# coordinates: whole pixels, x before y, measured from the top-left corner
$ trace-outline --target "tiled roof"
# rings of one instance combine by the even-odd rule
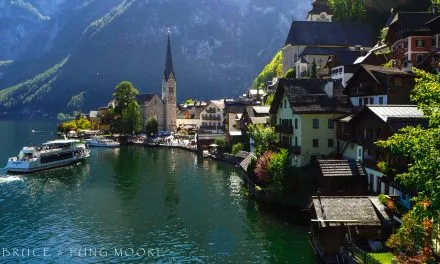
[[[140,94],[136,96],[136,99],[139,105],[144,104],[144,102],[149,101],[153,98],[155,94],[151,94],[149,93],[147,94]]]
[[[324,87],[327,81],[318,79],[280,79],[279,86],[282,90],[277,89],[274,102],[272,105],[273,109],[271,111],[277,112],[278,103],[282,99],[278,98],[283,94],[286,95],[289,100],[293,112],[306,114],[307,113],[351,113],[352,105],[348,97],[342,94],[342,90],[340,82],[334,82],[334,97],[329,97],[324,91]]]
[[[367,108],[370,110],[384,121],[387,122],[388,118],[419,118],[417,119],[423,118],[423,113],[418,109],[416,105],[367,105]]]
[[[314,211],[316,212],[317,218],[319,220],[326,220],[320,222],[322,227],[335,226],[340,226],[341,224],[355,226],[365,226],[369,225],[376,226],[381,224],[381,219],[389,220],[389,219],[384,210],[384,206],[379,202],[377,197],[362,196],[358,197],[348,196],[344,197],[340,196],[323,196],[319,197],[313,196],[312,198]]]
[[[360,45],[366,47],[373,47],[375,43],[375,39],[371,28],[366,24],[354,22],[335,22],[327,23],[323,22],[301,21],[293,21],[291,26],[290,31],[284,46],[291,45],[310,45],[333,46],[351,46]]]
[[[363,176],[365,175],[362,166],[358,161],[350,160],[319,160],[318,162],[319,166],[322,176],[327,177],[342,177]]]
[[[250,117],[251,123],[254,124],[267,124],[268,122],[268,117]]]

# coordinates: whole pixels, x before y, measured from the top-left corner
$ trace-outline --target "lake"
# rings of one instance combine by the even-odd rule
[[[0,175],[0,263],[7,263],[140,263],[314,263],[315,259],[308,237],[308,227],[290,223],[270,210],[265,209],[255,201],[248,198],[242,186],[241,171],[230,165],[211,161],[184,150],[125,146],[118,149],[92,149],[91,156],[87,161],[70,166],[29,175],[6,174],[3,169]],[[0,122],[0,161],[4,168],[8,157],[17,155],[23,145],[39,144],[55,137],[56,121],[4,121]]]

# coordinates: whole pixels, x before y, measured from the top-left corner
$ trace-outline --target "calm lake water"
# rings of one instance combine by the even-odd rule
[[[254,201],[247,198],[241,186],[240,171],[231,166],[203,159],[194,154],[182,150],[150,149],[139,147],[122,147],[118,149],[93,149],[90,158],[85,162],[71,166],[30,175],[14,175],[0,171],[0,263],[219,263],[314,263],[314,256],[307,235],[308,227],[287,223],[261,207]],[[55,121],[0,121],[0,161],[3,168],[9,156],[16,155],[23,145],[43,143],[55,136]]]

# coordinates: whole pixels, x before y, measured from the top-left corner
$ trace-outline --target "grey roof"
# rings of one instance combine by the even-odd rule
[[[270,106],[253,106],[253,110],[258,114],[269,114]]]
[[[360,45],[366,47],[373,47],[375,43],[375,38],[373,32],[370,27],[366,24],[354,22],[333,22],[329,23],[309,21],[293,21],[287,38],[284,46],[291,45],[309,45],[332,46],[351,46]]]
[[[365,175],[362,166],[358,161],[350,160],[319,160],[318,162],[319,166],[322,176],[327,177],[349,177],[356,176],[360,177]]]
[[[294,113],[300,113],[304,114],[311,113],[351,113],[352,109],[352,105],[348,96],[342,94],[342,90],[343,88],[340,81],[335,81],[333,86],[334,93],[333,91],[334,96],[330,97],[323,91],[327,80],[315,79],[280,79],[271,108],[270,112],[274,114],[277,112],[282,96],[286,95],[289,100],[292,109]]]
[[[268,124],[268,117],[250,117],[251,123],[254,124]]]
[[[166,61],[165,65],[164,76],[165,80],[168,80],[169,76],[170,78],[171,72],[174,76],[175,79],[174,69],[173,71],[173,65],[171,49],[170,33],[168,32],[167,50],[166,53]]]
[[[377,197],[367,196],[361,196],[357,197],[349,196],[344,197],[340,196],[320,196],[322,197],[313,196],[312,199],[313,203],[313,207],[316,213],[318,220],[327,220],[320,222],[322,227],[334,226],[336,227],[341,225],[341,224],[353,226],[375,226],[380,225],[382,219],[389,220],[389,218],[384,211],[383,205],[379,202]]]
[[[333,55],[341,51],[349,51],[348,48],[344,47],[321,47],[309,46],[304,49],[300,56],[311,55]]]
[[[418,109],[416,105],[367,105],[367,108],[370,110],[384,121],[387,122],[388,118],[392,117],[397,118],[423,118],[423,112]]]
[[[136,99],[139,105],[144,104],[144,102],[149,101],[153,98],[155,94],[147,93],[149,94],[140,94],[136,96]]]

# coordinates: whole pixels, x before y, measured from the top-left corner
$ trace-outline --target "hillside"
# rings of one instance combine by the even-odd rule
[[[303,19],[310,4],[307,0],[285,1],[271,1],[265,0],[247,1],[233,0],[219,1],[191,0],[187,1],[171,0],[151,1],[145,0],[92,0],[72,1],[58,0],[49,5],[49,1],[36,1],[27,1],[38,11],[20,10],[10,17],[15,17],[19,14],[32,17],[27,24],[12,19],[7,29],[11,32],[20,27],[38,30],[38,34],[23,35],[21,39],[17,38],[17,52],[4,52],[0,61],[15,61],[0,68],[0,111],[28,113],[36,109],[52,113],[66,111],[72,99],[82,98],[83,102],[78,103],[84,110],[104,104],[111,96],[114,87],[120,80],[131,80],[141,92],[160,92],[161,71],[164,66],[166,31],[170,29],[172,36],[172,45],[177,81],[178,100],[190,97],[205,99],[215,97],[239,95],[251,85],[255,74],[283,44],[292,19]],[[0,7],[0,18],[9,15]],[[8,48],[7,44],[0,42],[0,48]]]

